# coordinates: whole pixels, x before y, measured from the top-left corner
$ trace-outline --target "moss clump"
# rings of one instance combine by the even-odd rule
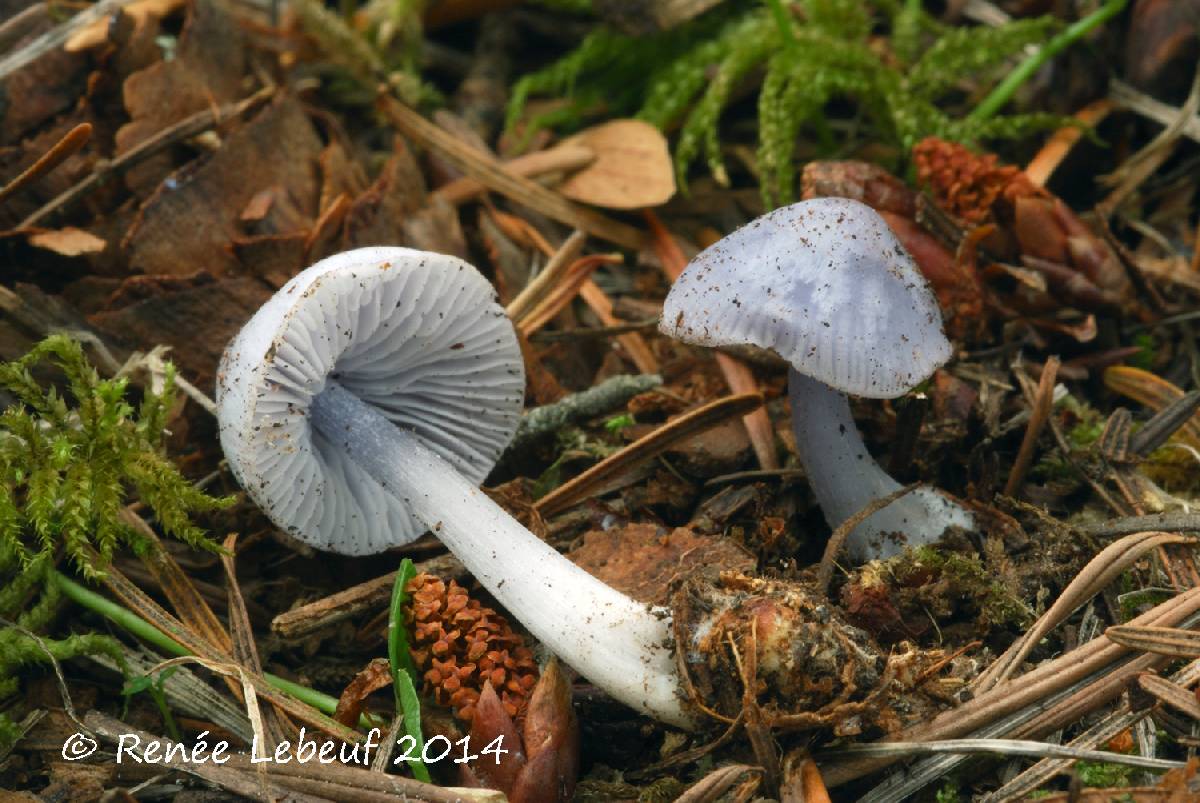
[[[702,153],[717,179],[725,177],[718,127],[721,114],[741,84],[761,72],[757,168],[765,201],[770,207],[791,201],[794,191],[793,149],[798,135],[806,128],[820,139],[830,140],[825,118],[827,104],[835,100],[850,101],[876,137],[907,149],[927,135],[959,142],[1012,137],[1064,123],[1057,115],[955,116],[942,109],[956,95],[961,75],[995,75],[998,67],[1027,46],[1045,41],[1058,24],[1050,17],[1015,21],[999,27],[944,27],[913,2],[847,0],[774,0],[767,4],[730,2],[672,30],[637,38],[601,27],[589,34],[576,49],[551,66],[522,78],[514,85],[509,113],[511,129],[531,96],[566,95],[572,102],[565,108],[534,122],[539,125],[561,125],[578,121],[585,112],[603,104],[612,113],[632,113],[664,129],[681,124],[674,158],[682,185],[688,166]],[[873,36],[880,31],[891,32],[887,41]]]
[[[59,640],[34,636],[48,628],[62,602],[60,588],[51,577],[60,558],[67,557],[88,577],[100,577],[119,544],[137,549],[142,541],[118,516],[131,493],[152,508],[163,531],[197,548],[220,549],[190,520],[193,513],[226,507],[234,500],[209,497],[186,480],[163,453],[162,440],[167,413],[173,401],[173,370],[168,366],[165,389],[160,393],[146,391],[137,409],[126,398],[126,379],[102,379],[88,362],[79,343],[61,335],[47,338],[19,360],[0,364],[0,387],[15,396],[16,402],[0,414],[0,625],[0,695],[0,699],[17,691],[16,671],[26,665],[64,660],[83,654],[105,653],[122,664],[120,643],[104,635],[78,634]],[[47,362],[64,374],[69,397],[36,382],[32,371]],[[0,746],[20,735],[13,722],[0,713]]]
[[[0,365],[0,385],[18,400],[0,415],[0,556],[15,556],[23,567],[64,552],[89,578],[100,574],[119,542],[136,548],[139,538],[118,516],[131,492],[152,508],[164,532],[195,547],[217,551],[218,547],[191,520],[191,514],[229,506],[233,498],[217,499],[204,494],[182,476],[161,450],[166,414],[173,400],[173,369],[168,367],[163,393],[146,392],[137,410],[126,400],[127,379],[101,379],[85,357],[79,343],[61,335],[47,338],[21,359]],[[32,377],[33,368],[48,361],[63,372],[74,406],[53,387],[44,388]],[[100,566],[89,557],[92,548],[99,554]]]
[[[1075,764],[1075,771],[1083,786],[1106,789],[1132,786],[1135,768],[1127,765],[1099,762],[1081,761]]]
[[[956,602],[965,602],[977,610],[976,619],[978,626],[984,629],[1007,626],[1026,627],[1034,620],[1033,611],[1022,599],[985,567],[979,556],[944,550],[935,546],[925,545],[909,551],[892,560],[892,572],[902,587],[913,587],[921,593],[921,603],[932,610],[945,609],[947,615]]]

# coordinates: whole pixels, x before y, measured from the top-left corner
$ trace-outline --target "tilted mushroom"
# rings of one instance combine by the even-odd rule
[[[853,420],[845,393],[874,398],[899,397],[930,376],[951,354],[937,304],[922,275],[881,217],[871,207],[850,199],[820,198],[780,208],[747,224],[697,255],[673,286],[664,305],[661,331],[680,340],[706,346],[750,344],[776,351],[790,364],[789,393],[797,451],[814,493],[832,527],[901,487],[869,455]],[[937,490],[921,486],[868,517],[853,530],[846,543],[848,553],[857,560],[890,557],[905,547],[937,541],[948,527],[973,528],[974,516]]]
[[[217,396],[221,442],[235,476],[278,526],[311,545],[344,554],[371,554],[412,541],[428,527],[462,562],[481,584],[540,641],[600,688],[631,707],[681,727],[695,724],[682,699],[674,654],[670,611],[638,603],[588,574],[524,528],[477,488],[516,429],[522,406],[525,374],[516,336],[489,283],[474,268],[457,258],[400,248],[366,248],[331,256],[294,277],[254,315],[225,351],[218,377]]]

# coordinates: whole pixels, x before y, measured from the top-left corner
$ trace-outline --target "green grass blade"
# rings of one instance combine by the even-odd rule
[[[412,661],[408,640],[408,632],[403,619],[402,610],[409,597],[404,588],[417,573],[411,559],[404,558],[396,576],[391,599],[388,628],[388,652],[396,703],[397,715],[404,717],[405,732],[415,740],[414,754],[423,754],[424,746],[420,715],[420,702],[414,683],[416,668]],[[412,761],[411,765],[416,779],[426,782],[431,781],[428,770],[421,761]]]

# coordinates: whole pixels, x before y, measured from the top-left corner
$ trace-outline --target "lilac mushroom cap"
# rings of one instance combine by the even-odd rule
[[[851,199],[821,198],[782,207],[736,230],[695,257],[674,284],[665,302],[660,330],[683,341],[708,346],[751,344],[775,351],[790,363],[789,392],[798,454],[829,524],[835,527],[873,501],[901,488],[870,458],[854,423],[844,393],[875,398],[897,398],[928,377],[952,355],[935,297],[913,261],[882,218],[872,208]],[[892,556],[908,544],[934,542],[948,526],[973,527],[972,515],[934,489],[920,488],[882,509],[857,526],[847,541],[847,551],[858,560]]]
[[[697,255],[674,284],[663,308],[661,331],[680,340],[706,346],[751,344],[775,351],[799,372],[845,393],[872,398],[898,397],[928,377],[951,356],[951,345],[943,333],[940,309],[923,276],[883,219],[872,208],[851,199],[821,198],[780,208],[745,225]]]
[[[312,401],[332,380],[372,406],[397,427],[408,430],[474,485],[482,482],[515,432],[523,407],[524,373],[518,342],[491,284],[467,263],[454,257],[400,248],[363,248],[331,256],[295,276],[254,315],[225,351],[218,373],[217,398],[221,443],[235,476],[278,525],[311,546],[350,555],[372,554],[413,540],[426,530],[401,499],[387,491],[339,448],[308,423]]]

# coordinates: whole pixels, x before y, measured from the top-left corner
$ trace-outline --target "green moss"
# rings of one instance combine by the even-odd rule
[[[234,499],[215,499],[195,488],[167,459],[161,447],[166,415],[173,398],[173,369],[169,368],[163,393],[146,392],[136,410],[126,397],[126,379],[101,379],[85,358],[80,344],[64,336],[51,336],[18,361],[0,364],[0,386],[12,393],[19,402],[0,414],[0,552],[15,556],[25,568],[62,550],[86,576],[99,576],[118,543],[132,545],[139,539],[130,527],[120,521],[119,514],[131,492],[152,508],[164,532],[197,548],[218,549],[191,521],[191,514],[228,506]],[[64,373],[74,406],[53,387],[43,388],[33,378],[32,369],[49,362]],[[99,553],[99,564],[89,558],[89,547]]]
[[[1106,789],[1111,788],[1126,787],[1132,785],[1133,776],[1136,771],[1135,768],[1125,765],[1100,762],[1081,761],[1075,764],[1075,772],[1084,786]]]
[[[947,551],[932,545],[924,545],[895,558],[894,571],[899,578],[909,574],[919,575],[931,571],[948,586],[945,593],[949,596],[970,600],[977,606],[979,623],[985,627],[1009,625],[1027,627],[1035,618],[1029,606],[983,565],[980,556]]]
[[[1106,416],[1072,395],[1066,395],[1056,406],[1066,417],[1067,428],[1066,433],[1067,440],[1074,449],[1084,449],[1091,446],[1100,438],[1107,421]]]
[[[1152,370],[1157,353],[1157,344],[1155,338],[1147,331],[1134,336],[1132,344],[1141,350],[1128,360],[1129,364],[1146,371]]]
[[[47,580],[50,572],[64,555],[86,576],[101,577],[115,550],[122,545],[138,548],[142,539],[118,517],[134,495],[152,509],[163,531],[197,548],[220,550],[191,520],[191,514],[226,507],[234,500],[209,497],[185,479],[163,453],[162,440],[167,414],[173,401],[173,371],[169,366],[163,393],[145,392],[137,407],[127,398],[127,382],[124,378],[101,379],[77,342],[59,334],[46,339],[19,360],[0,364],[0,385],[18,401],[0,414],[0,622],[9,625],[0,630],[0,695],[16,690],[16,672],[24,666],[103,652],[123,664],[119,643],[109,637],[84,633],[58,640],[31,635],[48,628],[62,603],[60,586]],[[48,362],[65,376],[66,395],[36,382],[32,371]],[[0,742],[17,734],[14,724],[0,716]]]
[[[634,417],[627,413],[622,413],[606,420],[604,426],[606,431],[612,434],[616,434],[625,429],[636,424]]]
[[[947,778],[936,792],[935,799],[936,803],[959,803],[962,799],[960,786],[956,778]]]
[[[1053,115],[972,116],[947,113],[942,107],[957,100],[959,77],[977,74],[993,81],[1006,61],[1029,45],[1045,41],[1058,24],[1050,17],[1014,21],[1001,27],[945,27],[921,10],[920,4],[878,0],[800,0],[785,5],[776,0],[768,4],[730,2],[670,31],[639,37],[626,36],[602,27],[587,36],[578,48],[547,68],[521,78],[514,86],[509,111],[510,129],[530,96],[559,95],[571,100],[568,107],[534,125],[578,123],[584,113],[602,105],[610,113],[635,115],[665,129],[680,125],[674,157],[681,184],[691,163],[702,155],[716,178],[725,180],[718,121],[739,86],[760,73],[758,170],[765,202],[772,207],[792,200],[796,173],[792,154],[797,137],[807,128],[817,136],[828,131],[824,117],[831,100],[850,101],[875,136],[907,150],[924,136],[937,136],[959,142],[1012,137],[1065,123]],[[868,38],[881,28],[891,32],[891,50],[884,55]]]

